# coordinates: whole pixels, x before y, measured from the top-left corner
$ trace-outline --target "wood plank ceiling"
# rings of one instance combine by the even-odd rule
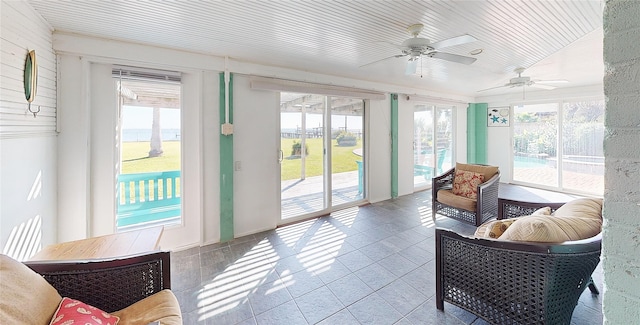
[[[479,1],[229,1],[69,1],[27,0],[58,32],[80,34],[222,56],[249,62],[408,87],[475,96],[478,90],[503,84],[516,75],[512,71],[517,67],[531,68],[536,79],[567,79],[569,87],[601,83],[603,74],[602,53],[602,2],[598,0],[579,0],[534,1],[526,0]],[[361,67],[368,63],[398,54],[400,50],[390,44],[399,44],[411,36],[405,28],[416,23],[424,24],[424,29],[420,35],[434,42],[467,33],[477,38],[476,42],[445,48],[444,52],[468,56],[473,49],[482,49],[475,63],[467,65],[423,57],[415,75],[405,75],[406,58],[393,58]]]

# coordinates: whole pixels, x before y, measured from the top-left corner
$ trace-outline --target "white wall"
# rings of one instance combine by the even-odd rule
[[[368,164],[365,165],[365,176],[369,199],[370,202],[378,202],[391,198],[391,129],[390,125],[391,115],[390,95],[383,100],[374,100],[368,101],[367,111],[365,111],[365,119],[369,121],[367,131],[367,146],[365,149]]]
[[[414,158],[413,151],[414,129],[414,106],[415,102],[409,101],[406,96],[399,96],[398,101],[398,195],[401,196],[414,193]]]
[[[640,261],[638,253],[640,246],[640,145],[640,57],[640,1],[606,1],[604,12],[604,57],[606,69],[604,80],[604,89],[606,96],[605,124],[606,136],[604,144],[605,154],[605,180],[603,240],[603,267],[605,276],[603,306],[605,324],[637,324],[640,319]]]
[[[56,241],[57,214],[56,210],[57,188],[55,123],[56,101],[56,59],[52,48],[51,27],[25,2],[2,1],[0,5],[2,16],[0,24],[0,193],[0,245],[2,252],[20,260],[28,258],[39,249],[41,245]],[[29,50],[35,50],[38,66],[38,85],[35,99],[31,105],[34,110],[40,107],[41,111],[35,119],[27,110],[23,84],[23,72],[26,56]]]
[[[234,161],[239,162],[241,169],[234,172],[234,227],[235,237],[241,236],[275,228],[280,219],[280,179],[278,157],[278,150],[280,145],[278,140],[279,130],[279,97],[276,92],[251,89],[248,76],[235,75],[233,87],[234,111]]]

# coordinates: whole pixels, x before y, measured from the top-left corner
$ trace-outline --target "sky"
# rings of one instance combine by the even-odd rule
[[[147,107],[124,106],[122,112],[122,129],[151,129],[153,114],[153,108]],[[160,108],[160,127],[164,129],[180,129],[180,109],[174,109]]]
[[[301,126],[301,113],[292,112],[288,113],[281,113],[281,129],[295,129]],[[323,118],[321,114],[307,114],[307,118],[306,125],[307,129],[322,126],[322,120]],[[362,116],[347,116],[347,128],[350,130],[362,130]],[[332,116],[332,129],[337,129],[340,127],[344,127],[345,121],[345,116]]]
[[[122,129],[151,129],[153,108],[147,107],[124,106],[122,112]],[[166,129],[180,129],[180,110],[160,108],[160,127]],[[301,113],[281,113],[281,129],[295,129],[301,126]],[[347,128],[350,130],[362,130],[362,116],[347,116]],[[307,114],[307,129],[322,126],[322,115],[318,114]],[[344,126],[345,122],[345,116],[332,116],[332,129],[337,129]]]

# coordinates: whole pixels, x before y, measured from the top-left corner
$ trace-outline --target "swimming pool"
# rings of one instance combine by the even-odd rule
[[[529,157],[515,156],[514,159],[514,168],[540,168],[547,167],[547,160],[533,157]]]

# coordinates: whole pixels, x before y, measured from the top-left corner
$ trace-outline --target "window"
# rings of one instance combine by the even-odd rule
[[[452,153],[453,143],[452,139],[453,129],[453,108],[430,105],[419,104],[414,106],[414,139],[413,143],[414,155],[414,188],[419,189],[430,186],[432,177],[441,174],[453,166],[453,157]]]
[[[604,188],[604,159],[602,146],[604,135],[604,100],[580,101],[514,106],[513,151],[513,181],[517,182],[570,192],[602,195]]]
[[[148,226],[181,224],[181,152],[181,89],[180,76],[167,75],[156,72],[114,69],[113,76],[118,85],[120,125],[119,141],[120,157],[118,183],[116,195],[116,224],[118,231]]]

